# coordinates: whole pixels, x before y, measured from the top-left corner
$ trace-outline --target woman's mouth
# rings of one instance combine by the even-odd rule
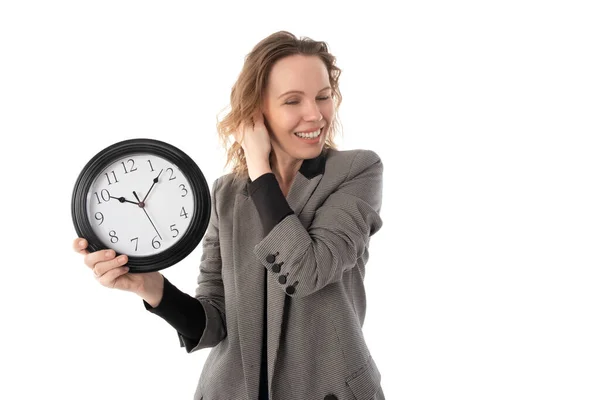
[[[294,132],[294,135],[300,139],[306,142],[316,142],[319,140],[322,130],[322,128],[313,132],[302,133]]]

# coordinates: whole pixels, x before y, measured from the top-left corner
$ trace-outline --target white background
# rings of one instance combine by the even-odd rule
[[[364,333],[381,373],[386,399],[600,399],[600,156],[600,42],[599,15],[592,1],[446,1],[382,2],[261,1],[230,3],[131,1],[12,1],[0,5],[1,248],[2,252],[0,399],[191,399],[209,348],[187,355],[169,324],[147,312],[138,296],[101,287],[71,247],[75,234],[70,214],[71,190],[81,169],[92,156],[110,144],[129,138],[146,137],[168,141],[193,156],[210,182],[226,172],[215,129],[216,117],[225,106],[246,54],[262,38],[280,29],[327,42],[343,71],[341,79],[343,136],[338,140],[341,149],[366,148],[376,151],[384,162],[383,228],[372,240],[366,279],[368,305]],[[199,246],[190,256],[163,274],[182,290],[193,294],[201,255]]]

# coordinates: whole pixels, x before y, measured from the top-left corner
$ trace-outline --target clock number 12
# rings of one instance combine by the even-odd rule
[[[127,161],[128,163],[131,162],[131,166],[129,170],[129,172],[126,167],[125,162],[121,162],[122,165],[124,169],[125,173],[126,174],[130,172],[137,171],[137,168],[134,168],[135,164],[135,161],[132,159],[128,159]]]

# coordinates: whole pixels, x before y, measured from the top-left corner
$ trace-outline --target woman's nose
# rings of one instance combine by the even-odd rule
[[[320,121],[324,118],[323,117],[320,111],[318,104],[313,104],[311,103],[306,111],[305,116],[305,120],[310,121],[316,121],[316,122]]]

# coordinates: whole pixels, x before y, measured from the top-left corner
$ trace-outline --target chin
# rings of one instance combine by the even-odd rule
[[[297,150],[297,152],[299,156],[298,158],[307,159],[311,159],[319,156],[324,146],[325,145],[321,144],[310,149],[301,150]]]

